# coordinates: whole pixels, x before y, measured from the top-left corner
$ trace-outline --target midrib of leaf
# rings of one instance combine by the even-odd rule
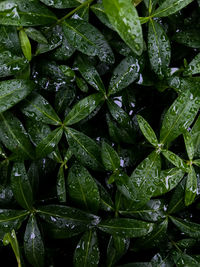
[[[2,223],[15,220],[20,218],[23,217],[24,217],[30,213],[28,210],[27,212],[26,212],[23,214],[21,214],[17,216],[6,219],[0,219],[0,223]]]
[[[22,149],[29,157],[29,158],[33,159],[32,154],[31,156],[27,150],[26,152],[26,149],[24,147],[19,141],[15,135],[12,131],[10,127],[2,113],[0,113],[0,115],[2,118],[6,126],[13,137],[17,142]]]
[[[90,229],[89,234],[89,238],[88,239],[86,253],[84,259],[84,267],[87,267],[86,263],[87,264],[88,253],[91,240],[92,235],[92,231]]]
[[[183,104],[183,108],[179,115],[177,117],[172,125],[169,130],[165,137],[162,139],[161,143],[163,143],[164,145],[165,141],[173,129],[174,127],[177,123],[184,113],[185,109],[190,105],[190,102],[187,102],[184,106]],[[196,96],[197,89],[194,94],[194,99]],[[189,91],[186,92],[189,94]]]
[[[153,31],[155,36],[156,42],[158,49],[158,53],[159,57],[161,60],[162,63],[162,60],[160,52],[160,48],[158,40],[158,36],[156,31],[154,23],[152,19],[150,19],[150,23],[152,24]],[[161,65],[160,68],[158,63],[158,66],[161,72]]]
[[[137,227],[127,227],[113,226],[108,225],[99,223],[98,226],[99,227],[104,227],[112,229],[119,229],[134,230],[141,230],[142,228],[142,230],[145,228]]]
[[[70,122],[77,118],[80,114],[81,113],[82,115],[83,111],[84,111],[88,109],[86,106],[82,106],[81,110],[80,108],[78,112],[79,113],[75,113],[74,116],[73,116],[66,121],[65,124],[66,125],[70,123],[72,123]]]
[[[160,211],[162,211],[162,209],[155,210],[151,209],[147,210],[129,210],[125,211],[127,210],[123,211],[124,210],[120,211],[118,211],[124,214],[130,214],[134,213],[136,214],[139,213],[137,214],[143,213],[147,213],[151,212],[152,213],[156,213]]]
[[[97,160],[94,155],[89,152],[84,145],[82,145],[79,141],[72,133],[69,128],[65,128],[67,132],[69,132],[72,138],[81,146],[83,150],[85,150],[88,155],[95,161],[96,161],[98,165],[100,165],[102,164],[98,161]]]
[[[180,204],[183,199],[183,196],[181,199],[180,198],[178,202],[176,202],[176,203],[172,208],[172,209],[168,211],[169,214],[173,212],[176,207]]]
[[[106,14],[104,10],[100,8],[95,6],[91,6],[91,9],[94,9],[99,11],[104,14]]]
[[[24,194],[21,182],[21,181],[18,177],[18,182],[22,196],[22,197],[24,200],[26,206],[28,210],[32,210],[31,209],[28,203],[27,202],[26,198]]]
[[[112,167],[113,165],[113,170],[117,169],[115,167],[115,165],[110,154],[108,150],[106,149],[108,152],[108,156],[110,160]]]
[[[114,210],[112,206],[111,206],[101,198],[100,197],[100,202],[101,200],[104,204],[104,205],[108,206],[111,210]]]
[[[87,210],[89,210],[86,199],[85,195],[83,191],[83,189],[79,180],[79,176],[78,179],[78,181],[81,192],[83,200],[85,204]]]
[[[16,89],[15,89],[6,94],[2,95],[0,95],[0,100],[2,101],[2,99],[12,94],[17,91],[20,91],[22,89],[20,88],[21,89],[18,88]],[[3,103],[4,102],[2,102],[2,103]]]

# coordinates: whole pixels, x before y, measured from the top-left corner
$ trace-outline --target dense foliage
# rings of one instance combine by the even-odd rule
[[[0,0],[0,216],[1,262],[6,262],[6,266],[73,266],[77,267],[108,266],[154,267],[187,266],[200,266],[199,242],[200,238],[199,198],[200,192],[200,118],[199,114],[200,102],[200,0],[46,0]]]

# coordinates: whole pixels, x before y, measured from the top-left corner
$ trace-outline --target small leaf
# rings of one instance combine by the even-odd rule
[[[25,167],[23,163],[15,163],[13,166],[11,176],[11,187],[15,198],[20,205],[25,209],[32,211],[33,209],[33,198],[32,189],[26,172]]]
[[[105,232],[115,236],[118,235],[122,237],[139,237],[144,236],[151,232],[153,229],[153,223],[149,223],[142,221],[132,219],[120,218],[115,218],[117,219],[112,219],[102,220],[97,226],[99,229]]]
[[[73,259],[74,265],[76,267],[82,266],[85,267],[97,267],[99,262],[100,256],[100,254],[98,244],[97,235],[95,231],[90,230],[86,232],[85,232],[81,239],[80,240],[75,250],[74,255],[74,261]]]
[[[69,196],[73,203],[77,204],[80,208],[84,208],[87,212],[88,211],[95,213],[98,211],[100,202],[100,197],[98,187],[95,181],[86,168],[85,168],[80,165],[73,165],[70,170],[68,175],[67,184]]]
[[[57,183],[56,187],[57,191],[57,195],[59,202],[66,202],[66,189],[65,180],[64,171],[64,167],[61,166],[58,173],[57,179]]]
[[[45,157],[53,151],[59,142],[61,138],[63,133],[63,129],[61,128],[57,128],[48,135],[37,145],[36,150],[36,157],[39,158],[43,158]]]
[[[109,63],[114,63],[114,56],[112,51],[106,40],[105,40],[103,35],[92,25],[85,21],[81,20],[69,19],[71,20],[65,20],[63,23],[63,30],[65,37],[69,40],[70,44],[76,48],[76,49],[85,54],[91,56],[98,56],[101,61]]]
[[[163,150],[162,153],[172,164],[181,169],[185,171],[186,172],[188,171],[188,167],[187,165],[179,156],[172,152],[168,150]]]
[[[13,114],[7,111],[8,112],[0,113],[0,139],[5,146],[7,148],[11,151],[15,153],[16,157],[19,159],[33,159],[34,157],[33,149],[28,137],[27,133],[24,128],[22,124],[17,118],[13,116]]]
[[[31,44],[27,35],[25,31],[23,30],[25,29],[21,29],[19,32],[19,37],[21,45],[21,48],[25,57],[28,61],[31,61],[32,57],[31,46]]]
[[[79,161],[85,166],[87,166],[95,170],[102,170],[103,168],[101,161],[101,150],[99,146],[95,143],[96,142],[84,134],[73,129],[68,127],[68,128],[64,129],[66,130],[65,134],[71,150],[72,152]]]
[[[25,99],[22,107],[21,110],[25,115],[36,120],[47,124],[58,125],[61,123],[61,122],[58,116],[55,112],[51,105],[48,103],[46,99],[45,99],[40,95],[34,92],[30,96]]]
[[[151,65],[152,68],[155,73],[162,77],[164,77],[165,74],[168,66],[169,66],[171,55],[171,49],[170,42],[164,30],[160,24],[155,21],[151,19],[149,23],[148,34],[148,52]]]
[[[146,138],[152,145],[156,147],[157,145],[158,147],[158,141],[154,131],[153,130],[146,120],[141,116],[139,115],[137,115],[137,120],[139,124],[141,130],[143,134]]]
[[[193,75],[198,74],[200,73],[200,54],[199,52],[189,64],[185,70],[184,69],[183,75],[185,76],[189,76]]]
[[[3,112],[10,108],[19,102],[27,96],[33,90],[34,86],[34,84],[30,81],[26,80],[14,79],[13,80],[3,81],[0,82],[0,112]]]
[[[111,95],[117,93],[123,89],[127,87],[132,83],[139,77],[139,73],[140,69],[139,61],[137,58],[132,56],[127,56],[129,57],[124,58],[120,63],[114,70],[109,84],[108,95]]]
[[[173,222],[180,231],[193,238],[199,238],[200,236],[200,224],[195,223],[184,220],[178,218],[172,217],[170,216],[171,221]]]
[[[69,112],[64,121],[64,125],[72,125],[80,121],[85,118],[93,112],[102,101],[102,95],[98,93],[89,96],[81,100],[77,103],[74,106],[70,112]]]
[[[78,69],[85,80],[93,87],[98,91],[99,91],[104,94],[105,94],[105,90],[106,91],[103,83],[99,74],[95,68],[89,61],[86,56],[82,55],[83,56],[78,56],[76,60],[76,64],[78,68]]]
[[[124,41],[137,55],[141,55],[143,50],[143,41],[142,30],[137,11],[133,4],[131,0],[103,0],[103,4],[105,9],[106,14],[108,17],[111,23],[120,36]]]
[[[194,0],[183,0],[185,1],[179,0],[165,0],[155,11],[152,15],[152,16],[159,17],[165,17],[175,13],[183,8],[192,2]]]
[[[34,266],[39,267],[44,266],[44,246],[40,231],[38,227],[36,219],[34,215],[31,215],[28,221],[25,232],[24,237],[24,247],[25,255],[30,264]]]
[[[184,136],[184,140],[186,148],[187,153],[190,161],[192,161],[194,156],[195,151],[193,142],[191,133],[190,133],[187,131],[185,131],[183,135]]]
[[[120,158],[115,150],[109,145],[105,142],[103,142],[102,145],[101,153],[102,161],[106,169],[106,170],[110,171],[114,171],[113,172],[120,168]]]
[[[187,206],[191,205],[194,201],[195,197],[197,193],[197,176],[195,171],[193,167],[194,166],[190,166],[190,172],[189,170],[186,183],[185,194],[185,205]]]

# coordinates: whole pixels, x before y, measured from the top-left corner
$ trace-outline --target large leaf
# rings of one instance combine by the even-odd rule
[[[72,201],[80,207],[88,211],[95,213],[98,211],[100,202],[100,197],[98,187],[95,181],[86,168],[85,168],[80,165],[73,165],[69,172],[67,183],[69,196]]]
[[[106,40],[105,40],[103,35],[92,25],[85,21],[81,20],[72,19],[70,20],[65,20],[63,23],[63,30],[64,34],[69,41],[76,49],[85,54],[91,56],[95,56],[97,55],[100,59],[100,60],[104,61],[108,63],[114,63],[114,56],[112,51]]]
[[[192,2],[194,0],[165,0],[155,11],[152,16],[159,17],[163,17],[168,16],[180,10]]]
[[[14,80],[2,81],[0,83],[0,112],[3,112],[10,108],[19,102],[23,99],[33,90],[34,86],[34,84],[30,81],[26,80],[12,79]],[[6,65],[10,65],[9,64],[9,62],[7,59],[6,61]],[[1,68],[2,67],[3,68],[2,64],[0,67]],[[7,68],[9,66],[5,67]]]
[[[153,223],[148,223],[146,222],[133,219],[119,218],[115,218],[117,219],[109,219],[101,221],[97,226],[99,229],[105,232],[115,236],[118,235],[122,237],[137,237],[144,236],[151,232],[153,229]]]
[[[103,168],[101,161],[101,150],[99,146],[95,143],[96,142],[84,134],[78,131],[71,128],[66,128],[66,137],[72,152],[76,157],[82,164],[91,168],[91,169],[98,170],[102,170]]]
[[[143,50],[143,41],[142,30],[137,11],[133,4],[131,0],[103,0],[105,11],[111,23],[116,30],[120,36],[125,42],[137,55],[141,55]]]
[[[36,120],[36,121],[40,121],[47,124],[58,125],[62,122],[60,120],[59,118],[52,107],[45,98],[44,98],[40,95],[34,92],[30,96],[25,99],[23,105],[21,109],[23,113],[27,116]]]
[[[188,90],[184,90],[172,104],[166,113],[164,117],[160,134],[160,139],[162,143],[169,143],[179,136],[182,133],[190,126],[196,115],[199,109],[200,105],[200,95],[198,86],[194,83],[194,84],[191,83],[192,88],[188,88]]]
[[[24,249],[26,257],[31,265],[38,267],[45,265],[44,264],[44,246],[40,231],[37,224],[37,221],[34,215],[31,215],[26,226],[26,228],[24,236]]]
[[[95,110],[102,101],[103,99],[101,94],[97,93],[89,96],[79,101],[72,109],[68,114],[65,119],[64,122],[65,125],[72,125],[87,117],[91,113]]]
[[[155,73],[162,77],[165,75],[168,66],[169,66],[171,55],[171,51],[170,42],[164,30],[160,24],[155,21],[151,19],[149,23],[148,34],[148,52],[151,65],[151,66]]]
[[[5,1],[1,1],[0,4],[0,24],[4,25],[25,26],[33,26],[44,25],[54,23],[57,21],[56,17],[48,8],[43,5],[42,5],[37,1],[15,0],[9,0]]]
[[[140,69],[139,60],[135,57],[131,56],[127,56],[129,57],[124,58],[120,63],[114,70],[110,81],[108,91],[108,95],[111,95],[116,93],[127,87],[132,83],[139,77],[139,73]]]
[[[74,253],[74,266],[77,267],[81,266],[86,267],[98,266],[100,256],[98,244],[97,235],[95,231],[90,230],[90,231],[85,232],[78,243]]]
[[[25,209],[32,211],[33,209],[33,197],[32,190],[29,179],[26,172],[25,167],[23,163],[15,163],[13,166],[11,176],[11,187],[15,198],[20,205]]]
[[[8,111],[4,113],[0,113],[0,139],[9,150],[15,153],[17,158],[21,159],[25,159],[34,158],[33,149],[28,137],[28,136],[22,124],[17,118],[13,116],[13,114]]]

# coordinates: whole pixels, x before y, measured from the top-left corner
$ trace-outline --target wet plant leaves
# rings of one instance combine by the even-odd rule
[[[115,150],[108,144],[104,141],[102,144],[102,148],[101,153],[102,161],[106,169],[106,170],[110,171],[114,171],[113,172],[120,168],[120,158]]]
[[[186,183],[185,194],[185,205],[188,206],[194,202],[195,197],[197,193],[197,178],[196,173],[193,166],[190,166],[190,170],[189,170]]]

